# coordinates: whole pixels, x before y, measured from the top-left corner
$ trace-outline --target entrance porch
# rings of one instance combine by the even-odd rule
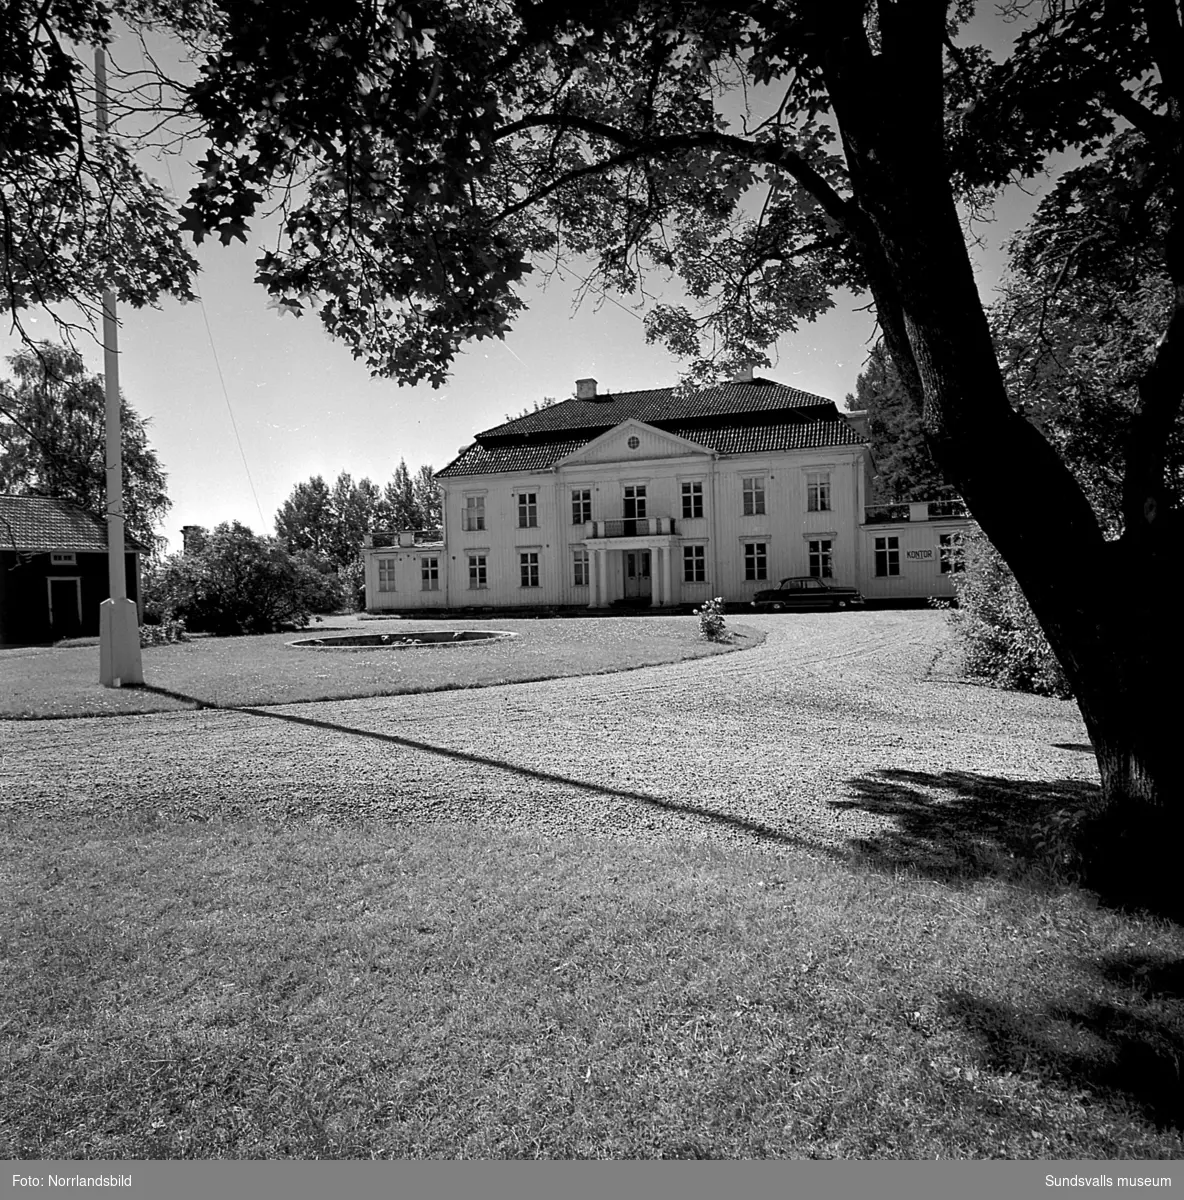
[[[605,608],[620,600],[632,601],[640,606],[648,602],[653,607],[667,607],[673,604],[671,560],[677,538],[669,535],[631,538],[613,538],[611,545],[597,539],[589,539],[585,544],[588,552],[590,608]]]

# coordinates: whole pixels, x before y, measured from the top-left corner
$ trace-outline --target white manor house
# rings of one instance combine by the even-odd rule
[[[487,430],[434,476],[442,496],[443,530],[374,533],[363,551],[368,612],[486,608],[688,606],[720,595],[733,607],[788,576],[819,576],[858,587],[870,602],[950,596],[957,542],[969,523],[959,503],[943,502],[866,506],[874,469],[866,436],[866,415],[840,412],[832,401],[745,372],[729,383],[697,391],[672,388],[598,394],[595,379],[577,380],[575,397]]]

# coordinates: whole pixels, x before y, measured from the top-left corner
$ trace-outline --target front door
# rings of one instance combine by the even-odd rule
[[[625,599],[649,599],[651,595],[651,552],[647,550],[625,552]]]
[[[50,628],[52,640],[57,640],[79,636],[81,632],[81,615],[80,582],[78,578],[52,578],[48,579]]]

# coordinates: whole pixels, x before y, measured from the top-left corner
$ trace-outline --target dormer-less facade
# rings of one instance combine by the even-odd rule
[[[865,572],[860,530],[872,463],[862,431],[828,400],[769,380],[746,378],[699,391],[664,389],[597,395],[595,380],[578,380],[576,397],[483,432],[435,477],[443,495],[443,535],[430,543],[408,535],[374,536],[364,553],[369,611],[551,606],[605,608],[621,601],[665,607],[700,603],[717,595],[739,604],[785,576],[814,574],[857,586]]]

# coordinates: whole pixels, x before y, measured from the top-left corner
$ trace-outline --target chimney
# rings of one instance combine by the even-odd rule
[[[593,378],[576,379],[576,398],[583,400],[595,399],[597,394],[597,380]]]
[[[183,546],[182,553],[187,555],[199,553],[205,546],[207,539],[207,528],[197,525],[186,525],[181,529]]]
[[[731,381],[733,383],[740,383],[753,382],[753,373],[754,369],[752,365],[748,364],[738,369],[735,373]]]

